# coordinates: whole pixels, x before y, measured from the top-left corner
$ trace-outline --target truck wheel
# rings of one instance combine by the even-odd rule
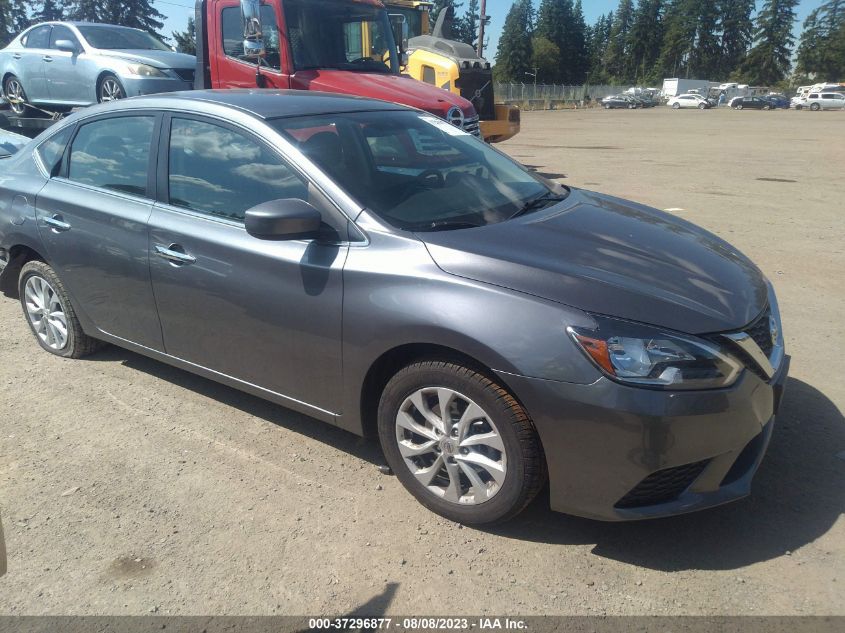
[[[3,88],[4,92],[4,96],[8,102],[10,107],[15,114],[19,116],[23,116],[28,112],[29,108],[27,104],[27,97],[25,91],[19,78],[11,74],[6,80]]]
[[[402,484],[425,507],[451,520],[465,524],[487,524],[508,519],[519,513],[537,494],[546,481],[546,464],[541,444],[527,412],[502,386],[475,370],[447,361],[429,361],[414,363],[398,371],[388,383],[382,394],[378,411],[379,436],[386,460]]]
[[[104,344],[86,335],[83,331],[63,285],[50,266],[38,260],[28,262],[21,270],[19,281],[19,296],[27,322],[41,347],[52,354],[67,358],[81,358],[99,349]]]
[[[119,79],[114,74],[105,74],[100,81],[97,92],[97,99],[98,103],[108,102],[126,98],[126,93]]]

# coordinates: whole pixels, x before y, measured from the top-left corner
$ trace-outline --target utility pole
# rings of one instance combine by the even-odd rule
[[[477,50],[478,56],[483,58],[484,37],[485,25],[485,21],[487,20],[486,11],[486,0],[480,0],[480,5],[479,28]]]

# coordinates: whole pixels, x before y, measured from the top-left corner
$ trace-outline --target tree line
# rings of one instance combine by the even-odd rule
[[[666,76],[732,81],[767,86],[823,81],[845,80],[845,0],[826,0],[806,19],[797,49],[793,32],[799,0],[766,0],[755,15],[755,0],[636,0],[620,0],[616,10],[600,16],[591,26],[585,20],[581,0],[541,0],[537,6],[530,0],[515,0],[506,16],[494,67],[497,81],[510,82],[562,84],[618,84],[659,85]]]
[[[108,23],[142,29],[162,38],[160,31],[164,25],[163,20],[165,16],[153,7],[150,0],[0,0],[0,45],[4,46],[21,32],[33,24],[46,21],[73,20]]]

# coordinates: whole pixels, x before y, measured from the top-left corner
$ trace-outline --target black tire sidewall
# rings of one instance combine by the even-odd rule
[[[70,304],[61,284],[54,272],[48,265],[41,262],[30,262],[23,267],[19,280],[19,296],[25,319],[38,344],[46,351],[54,355],[62,357],[72,357],[77,343],[75,332],[78,329],[72,321],[76,319],[75,313],[69,308]],[[60,350],[53,349],[46,345],[38,335],[27,313],[25,302],[25,286],[29,278],[40,277],[49,283],[58,298],[67,321],[67,340],[65,346]]]
[[[471,371],[468,378],[460,373],[465,370],[455,365],[444,363],[423,363],[405,368],[394,376],[385,388],[380,401],[378,415],[379,436],[384,454],[390,467],[404,486],[420,503],[434,512],[459,523],[472,524],[492,523],[511,516],[523,508],[526,483],[526,464],[519,439],[510,418],[508,408],[496,395],[495,390],[476,379],[481,375]],[[395,427],[396,413],[406,397],[418,389],[435,386],[450,388],[473,400],[491,417],[505,445],[507,460],[507,470],[503,486],[492,499],[477,505],[462,506],[441,499],[418,482],[406,465],[397,445]]]

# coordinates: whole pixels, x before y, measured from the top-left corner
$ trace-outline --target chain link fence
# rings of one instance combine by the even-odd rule
[[[608,96],[624,92],[630,86],[608,85],[558,85],[510,83],[495,83],[494,90],[496,101],[510,104],[519,105],[525,109],[554,109],[562,107],[581,106],[591,103]]]

